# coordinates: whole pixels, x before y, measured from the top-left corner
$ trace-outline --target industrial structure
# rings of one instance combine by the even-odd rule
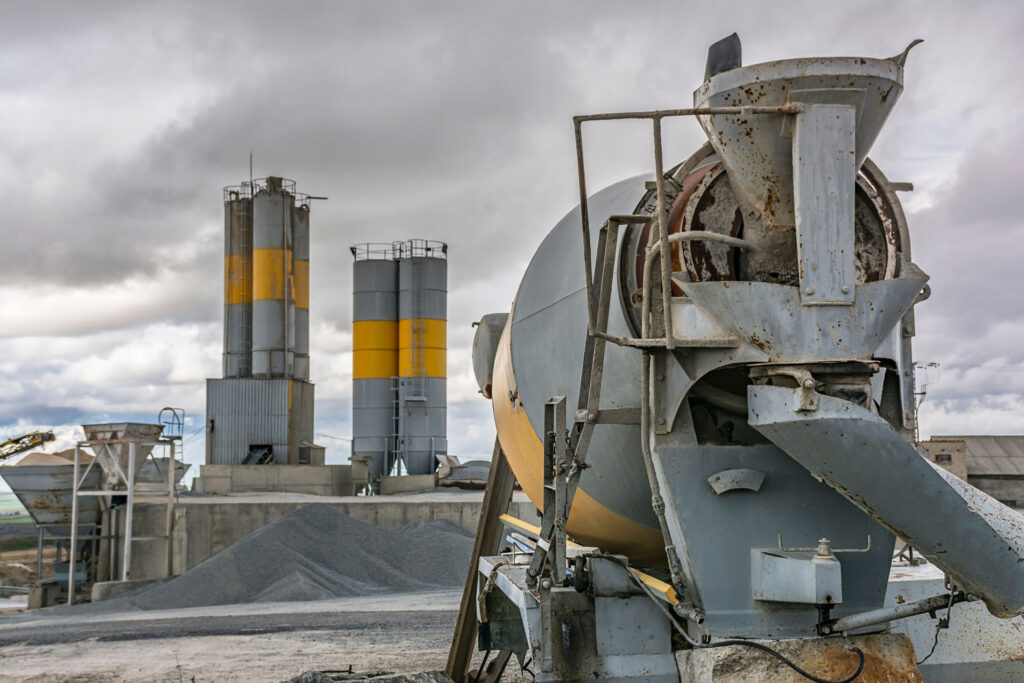
[[[766,661],[785,670],[783,680],[921,680],[909,641],[887,631],[889,622],[944,610],[946,622],[983,605],[996,618],[1024,613],[1024,517],[923,458],[912,443],[915,421],[911,347],[915,304],[927,298],[927,276],[912,262],[909,230],[896,193],[911,186],[892,182],[866,156],[902,92],[907,50],[892,58],[811,58],[743,66],[736,34],[710,48],[706,76],[689,109],[574,117],[581,203],[545,237],[524,276],[498,343],[480,333],[474,347],[480,389],[492,402],[500,446],[482,519],[495,518],[515,477],[543,515],[540,528],[504,515],[503,522],[522,552],[494,556],[498,537],[480,522],[475,596],[460,613],[480,616],[479,645],[499,663],[475,680],[496,680],[509,656],[530,664],[537,681],[593,679],[662,681],[775,680],[755,673]],[[653,129],[655,175],[626,179],[588,197],[582,131],[614,119],[646,120]],[[890,567],[897,536],[947,575],[892,598]],[[696,117],[709,141],[688,159],[664,169],[661,124],[673,117]],[[465,630],[457,630],[448,674],[463,680]],[[973,680],[1009,670],[1000,664],[970,670]],[[959,649],[966,660],[983,647]]]
[[[921,442],[921,446],[927,451],[935,464],[946,469],[1009,507],[1024,508],[1024,435],[934,435],[927,441]]]
[[[314,386],[309,380],[309,263],[310,247],[309,196],[297,192],[294,181],[278,177],[269,177],[224,189],[225,237],[224,333],[223,378],[207,380],[206,464],[210,465],[275,464],[323,464],[324,449],[313,444]]]
[[[446,421],[446,390],[447,244],[415,239],[387,244],[370,243],[353,246],[353,423],[352,458],[367,458],[375,488],[380,478],[401,471],[413,475],[432,474],[438,466],[438,456],[447,454]]]

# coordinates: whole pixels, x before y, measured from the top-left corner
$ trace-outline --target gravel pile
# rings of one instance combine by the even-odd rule
[[[391,530],[360,522],[325,504],[309,504],[258,530],[178,577],[110,602],[128,602],[133,608],[147,610],[261,602],[318,600],[368,594],[452,589],[463,586],[473,546],[473,536],[451,522],[440,520],[422,521]]]

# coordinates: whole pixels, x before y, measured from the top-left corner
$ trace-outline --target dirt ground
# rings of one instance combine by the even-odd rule
[[[36,558],[37,550],[33,548],[29,550],[13,550],[0,552],[0,584],[15,586],[29,586],[36,582]],[[55,555],[55,547],[44,547],[43,554],[43,578],[53,578],[53,563]]]

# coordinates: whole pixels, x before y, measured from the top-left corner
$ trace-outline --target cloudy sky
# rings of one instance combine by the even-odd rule
[[[152,419],[165,404],[188,410],[186,460],[201,463],[205,378],[220,374],[222,295],[222,187],[248,178],[248,153],[255,156],[255,174],[294,177],[302,191],[331,197],[312,211],[312,378],[317,384],[316,431],[332,463],[347,460],[350,427],[351,243],[422,237],[450,242],[449,433],[451,452],[465,456],[489,455],[493,434],[488,405],[477,395],[470,368],[471,323],[484,313],[507,310],[522,271],[542,237],[574,203],[576,176],[570,116],[577,113],[688,106],[702,78],[707,45],[734,30],[741,34],[745,64],[802,55],[896,55],[913,38],[925,38],[908,60],[905,92],[871,154],[892,180],[913,182],[916,190],[903,196],[912,229],[914,260],[932,276],[932,299],[918,307],[917,359],[941,364],[928,372],[922,433],[1024,433],[1023,193],[1019,173],[1024,155],[1024,45],[1019,36],[1024,6],[1014,2],[885,2],[620,2],[550,3],[388,2],[200,3],[0,2],[0,437],[50,427],[69,445],[82,421]],[[587,143],[591,188],[651,169],[648,124],[616,123],[593,129]],[[694,121],[667,123],[665,156],[675,164],[699,146],[703,136]]]

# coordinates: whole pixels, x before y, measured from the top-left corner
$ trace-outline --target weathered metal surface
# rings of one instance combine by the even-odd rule
[[[497,352],[499,340],[508,318],[507,312],[484,315],[476,325],[472,349],[472,360],[474,373],[480,392],[485,398],[490,399],[491,395],[494,362]]]
[[[708,478],[708,482],[714,492],[720,495],[728,491],[741,490],[759,491],[765,480],[765,474],[757,470],[746,468],[739,468],[720,471]]]
[[[156,440],[163,430],[164,425],[126,422],[82,425],[87,441],[91,442],[89,446],[97,458],[97,465],[103,468],[105,485],[111,488],[121,488],[125,486],[126,478],[129,474],[130,442],[136,442],[135,468],[137,473],[154,447]],[[115,441],[118,443],[103,443]]]
[[[964,681],[983,681],[989,683],[1015,683],[1024,680],[1024,618],[1003,619],[992,616],[981,601],[959,603],[949,611],[949,628],[937,631],[938,619],[946,617],[947,611],[941,608],[934,616],[924,614],[892,622],[891,631],[905,634],[912,640],[917,660],[924,660],[919,668],[929,683],[960,683]],[[933,565],[927,563],[921,566],[893,566],[885,600],[886,606],[895,606],[920,600],[947,591],[943,572]]]
[[[239,379],[207,379],[207,434],[206,438],[207,464],[241,464],[248,455],[251,446],[271,446],[275,464],[294,464],[298,457],[300,443],[313,443],[313,417],[314,385],[304,381],[281,378],[268,379],[240,378]]]
[[[73,464],[63,465],[33,465],[0,467],[0,474],[38,525],[46,525],[48,532],[58,536],[68,536],[71,522],[74,469]],[[98,497],[84,497],[79,502],[79,519],[81,525],[96,525],[101,517]],[[101,469],[96,464],[86,476],[83,486],[99,489],[102,477]]]
[[[938,566],[949,572],[964,589],[983,598],[994,615],[1008,617],[1024,613],[1024,583],[1021,579],[1024,563],[1024,517],[954,476],[928,462],[884,420],[851,402],[820,395],[816,411],[800,411],[798,392],[785,387],[752,386],[748,388],[750,423],[811,473],[902,538]],[[907,505],[906,494],[910,490],[929,506]]]
[[[777,61],[735,69],[716,75],[704,83],[694,94],[695,106],[729,106],[782,105],[792,101],[791,93],[801,90],[862,90],[863,97],[858,104],[856,131],[855,166],[860,167],[902,90],[902,66],[892,60],[860,58],[810,58]],[[697,117],[713,145],[721,156],[743,203],[764,216],[770,225],[795,226],[791,138],[786,135],[783,114],[748,116],[742,115],[707,115]]]
[[[706,313],[745,342],[764,352],[772,362],[869,359],[914,302],[925,283],[925,279],[895,279],[857,285],[852,306],[802,306],[797,289],[788,286],[753,282],[722,282],[686,283],[682,286],[687,295]]]

